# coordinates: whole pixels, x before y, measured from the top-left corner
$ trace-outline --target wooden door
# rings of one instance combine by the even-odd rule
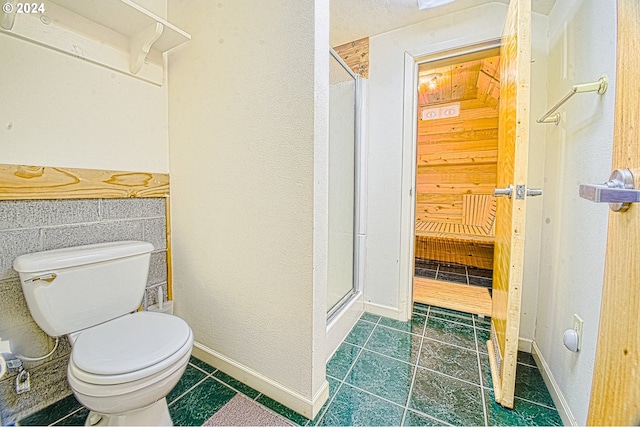
[[[640,205],[633,203],[627,212],[610,212],[600,321],[590,405],[587,423],[591,425],[640,425]],[[613,158],[612,169],[627,168],[632,172],[636,189],[640,188],[640,56],[640,3],[636,0],[618,0],[617,68]]]
[[[514,187],[511,197],[503,196],[497,198],[497,206],[495,240],[491,339],[488,344],[495,398],[498,403],[509,408],[513,407],[518,344],[521,292],[523,270],[525,218],[529,128],[531,33],[531,0],[511,0],[502,37],[501,56],[501,80],[499,114],[498,162],[497,188]]]

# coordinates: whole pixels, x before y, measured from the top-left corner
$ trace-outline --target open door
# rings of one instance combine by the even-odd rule
[[[638,315],[640,308],[640,204],[634,202],[627,211],[610,212],[608,228],[604,281],[596,356],[587,425],[640,425],[640,380],[637,375],[640,364],[640,323]],[[638,96],[640,89],[638,46],[640,38],[640,3],[636,0],[618,0],[617,20],[618,24],[616,75],[616,97],[614,127],[614,141],[612,169],[628,169],[633,176],[634,188],[640,188],[640,102]]]
[[[502,37],[497,178],[497,200],[493,284],[491,339],[488,343],[490,361],[496,402],[508,408],[513,408],[518,345],[524,249],[524,234],[527,191],[526,187],[528,155],[530,88],[531,26],[531,0],[511,0]]]

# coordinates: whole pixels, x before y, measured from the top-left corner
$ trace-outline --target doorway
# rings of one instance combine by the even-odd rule
[[[496,203],[493,191],[496,185],[498,137],[498,109],[500,94],[500,53],[499,46],[473,52],[419,63],[417,74],[417,113],[416,122],[414,260],[413,301],[421,303],[486,316],[491,315],[491,301]]]

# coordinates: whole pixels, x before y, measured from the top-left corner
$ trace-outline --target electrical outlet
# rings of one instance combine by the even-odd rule
[[[577,348],[578,352],[581,348],[582,339],[583,327],[583,320],[576,314],[574,314],[573,319],[573,330],[575,330],[577,334],[578,338],[578,343]]]

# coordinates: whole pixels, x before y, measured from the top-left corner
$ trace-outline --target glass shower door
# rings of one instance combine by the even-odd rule
[[[329,122],[329,192],[328,227],[329,231],[328,242],[328,290],[327,301],[328,317],[332,316],[355,292],[355,276],[354,272],[355,254],[355,222],[357,125],[356,107],[357,91],[357,78],[332,50],[330,58]]]

